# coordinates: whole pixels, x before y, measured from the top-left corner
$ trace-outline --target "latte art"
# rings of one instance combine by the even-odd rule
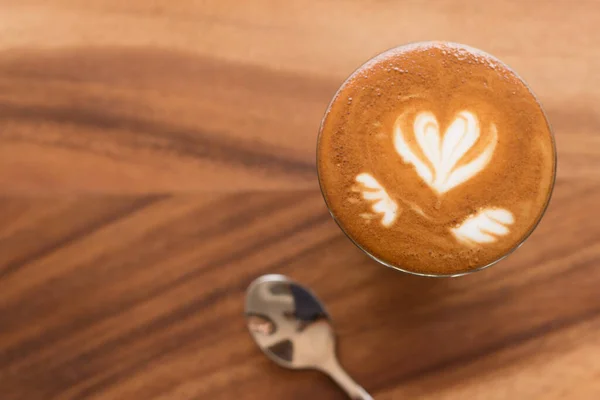
[[[439,125],[434,115],[428,112],[422,112],[417,115],[414,125],[414,135],[425,159],[423,161],[412,149],[397,123],[394,130],[394,145],[396,150],[406,163],[412,164],[420,177],[438,194],[442,194],[464,182],[483,170],[491,158],[498,140],[497,130],[494,124],[490,125],[491,136],[480,152],[476,153],[475,158],[460,166],[456,166],[466,153],[474,147],[480,137],[480,128],[477,118],[469,111],[461,111],[450,125],[443,137],[440,137]],[[514,217],[509,211],[501,209],[489,209],[481,211],[476,215],[470,216],[459,226],[450,230],[458,240],[467,245],[495,242],[498,236],[509,234],[508,226],[514,222]],[[355,179],[367,189],[362,191],[363,199],[376,202],[371,207],[376,214],[382,214],[381,224],[387,228],[396,220],[398,205],[372,175],[362,172]],[[365,219],[372,219],[373,214],[360,214]]]
[[[467,111],[461,111],[442,137],[440,137],[439,125],[434,115],[428,111],[417,114],[414,125],[414,135],[425,159],[422,159],[416,154],[405,137],[400,125],[396,124],[394,131],[394,142],[396,150],[406,163],[413,164],[420,177],[434,190],[438,193],[444,193],[472,177],[483,169],[490,160],[494,151],[498,138],[495,125],[491,123],[489,129],[492,134],[484,148],[480,152],[475,159],[463,165],[459,165],[459,162],[468,151],[474,147],[480,136],[480,127],[476,116]]]
[[[466,244],[470,245],[495,242],[501,236],[506,236],[509,232],[508,226],[514,223],[514,217],[509,211],[502,209],[487,209],[481,211],[477,214],[469,217],[459,226],[450,230],[457,239]]]
[[[341,87],[330,105],[322,124],[318,144],[318,168],[320,184],[327,204],[339,225],[366,252],[387,265],[422,274],[457,274],[489,265],[514,249],[529,235],[540,219],[550,197],[555,173],[555,151],[553,139],[545,116],[538,102],[524,82],[511,70],[492,56],[462,45],[433,42],[401,47],[382,54],[358,69]]]
[[[362,190],[362,195],[363,199],[373,202],[372,211],[378,214],[382,214],[382,218],[381,222],[383,226],[390,226],[396,219],[398,208],[397,204],[391,199],[383,187],[370,174],[364,173],[356,176],[356,181],[364,186],[365,190]],[[371,219],[371,214],[363,214],[363,218]]]

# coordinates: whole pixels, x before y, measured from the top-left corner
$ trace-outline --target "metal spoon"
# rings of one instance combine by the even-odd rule
[[[322,371],[329,376],[354,400],[373,400],[371,396],[361,387],[342,369],[335,355],[335,338],[329,315],[313,293],[282,275],[269,274],[259,277],[247,288],[245,311],[248,327],[252,337],[266,355],[281,366],[293,369],[314,369]]]

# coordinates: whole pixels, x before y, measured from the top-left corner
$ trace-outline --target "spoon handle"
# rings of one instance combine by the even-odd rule
[[[320,367],[324,373],[325,373],[341,387],[348,395],[351,400],[373,400],[373,398],[359,385],[352,379],[340,365],[335,358]]]

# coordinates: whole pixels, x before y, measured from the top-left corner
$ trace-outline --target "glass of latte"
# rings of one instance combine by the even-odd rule
[[[468,46],[444,42],[421,42],[394,48],[375,57],[356,70],[341,86],[328,107],[319,132],[317,154],[319,182],[326,203],[334,219],[350,239],[369,256],[387,266],[410,273],[427,276],[458,276],[486,268],[501,260],[521,245],[537,226],[547,207],[554,185],[556,170],[556,151],[554,139],[546,116],[538,100],[525,82],[511,69],[493,56]]]

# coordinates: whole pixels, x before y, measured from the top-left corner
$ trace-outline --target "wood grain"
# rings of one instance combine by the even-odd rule
[[[600,201],[600,74],[600,14],[596,1],[516,1],[478,2],[473,0],[401,1],[222,1],[0,0],[0,398],[5,399],[344,399],[343,394],[319,373],[285,371],[268,361],[251,342],[242,317],[244,291],[249,282],[262,273],[284,273],[313,288],[325,302],[336,323],[341,364],[378,399],[597,399],[600,393],[600,292],[600,217],[597,206]],[[373,263],[345,238],[328,215],[316,183],[314,147],[320,118],[335,89],[352,70],[371,55],[398,44],[425,39],[445,39],[468,43],[497,55],[518,70],[538,94],[554,127],[559,151],[559,173],[554,197],[545,219],[523,248],[495,267],[464,278],[439,281],[403,275]]]

